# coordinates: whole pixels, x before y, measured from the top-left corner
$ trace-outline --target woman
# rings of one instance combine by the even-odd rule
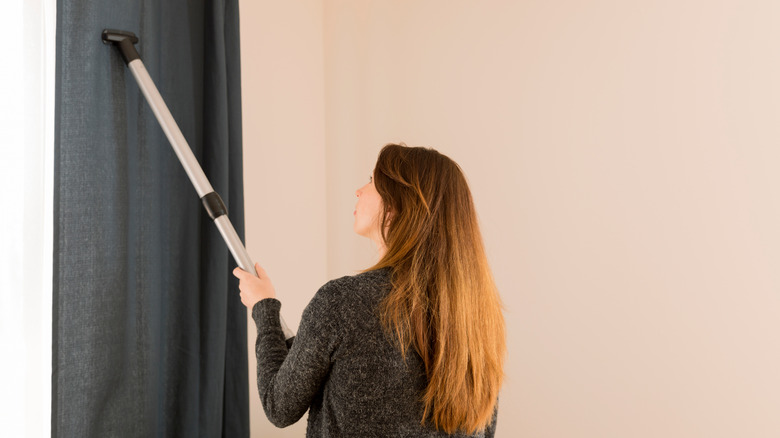
[[[391,144],[381,149],[371,181],[357,191],[354,231],[376,242],[380,257],[377,264],[359,274],[330,281],[320,288],[303,313],[298,333],[288,349],[279,321],[280,304],[266,272],[257,264],[258,278],[238,268],[233,273],[239,278],[242,302],[250,309],[257,326],[258,389],[266,415],[279,428],[296,422],[309,409],[307,437],[387,437],[494,436],[498,393],[502,381],[505,338],[501,303],[488,265],[469,188],[457,163],[432,149]]]

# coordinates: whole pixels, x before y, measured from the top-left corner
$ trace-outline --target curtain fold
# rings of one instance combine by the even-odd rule
[[[59,0],[57,7],[57,73],[55,123],[55,189],[52,435],[58,437],[167,436],[249,436],[246,317],[231,270],[236,266],[218,231],[201,207],[196,193],[116,48],[102,43],[100,35],[104,28],[128,30],[140,37],[136,49],[215,190],[222,196],[237,232],[243,237],[243,204],[238,0],[135,0],[116,2],[89,0]]]

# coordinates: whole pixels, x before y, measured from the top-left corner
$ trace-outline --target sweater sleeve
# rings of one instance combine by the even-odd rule
[[[297,335],[289,349],[284,337],[279,320],[280,302],[272,298],[259,301],[253,308],[252,315],[257,327],[256,347],[258,391],[267,418],[277,427],[285,427],[298,421],[308,409],[313,399],[319,392],[330,370],[332,353],[339,344],[341,337],[341,329],[340,316],[337,307],[340,301],[332,289],[326,284],[317,293],[303,312]]]

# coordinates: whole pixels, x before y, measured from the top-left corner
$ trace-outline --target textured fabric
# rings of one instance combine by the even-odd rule
[[[100,41],[103,28],[127,30],[139,36],[138,53],[210,181],[225,202],[238,233],[243,235],[242,154],[237,0],[128,0],[120,2],[96,0],[58,0],[57,53],[55,152],[55,255],[54,278],[52,431],[54,437],[248,437],[248,390],[245,310],[237,294],[237,281],[230,273],[234,265],[223,240],[201,206],[196,193],[117,49]]]
[[[383,332],[377,313],[379,302],[390,291],[388,268],[330,281],[319,290],[304,311],[297,335],[288,349],[279,321],[280,302],[275,299],[263,299],[254,306],[252,315],[257,327],[258,391],[266,415],[273,424],[281,428],[295,422],[309,409],[307,437],[434,437],[451,436],[420,425],[422,406],[418,399],[427,384],[422,359],[412,350],[405,359]],[[490,437],[494,436],[497,409],[491,426],[474,437]]]

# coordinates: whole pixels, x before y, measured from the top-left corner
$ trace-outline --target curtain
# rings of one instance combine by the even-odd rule
[[[246,341],[246,317],[231,270],[236,266],[217,230],[202,208],[196,193],[117,49],[100,41],[103,28],[132,31],[139,37],[138,52],[209,180],[225,202],[236,230],[243,237],[243,194],[238,9],[237,0],[59,0],[57,6],[57,61],[56,72],[53,310],[52,437],[185,437],[248,436],[248,371]]]

